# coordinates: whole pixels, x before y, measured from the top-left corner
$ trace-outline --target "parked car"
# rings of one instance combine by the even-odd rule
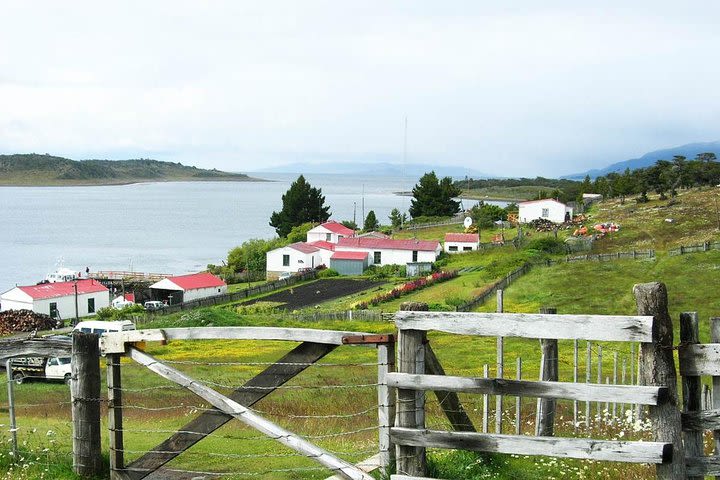
[[[80,331],[84,333],[94,333],[100,335],[106,332],[117,332],[131,330],[136,330],[135,326],[132,321],[128,320],[114,321],[92,321],[80,321],[73,329],[73,331]]]
[[[71,357],[18,357],[11,360],[12,378],[18,385],[29,379],[50,380],[59,380],[69,384],[71,379]]]
[[[145,309],[149,311],[155,311],[160,310],[166,307],[166,305],[161,301],[146,301],[144,304]]]

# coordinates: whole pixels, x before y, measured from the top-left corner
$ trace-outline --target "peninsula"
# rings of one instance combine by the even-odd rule
[[[0,155],[0,186],[69,186],[92,185],[112,185],[147,182],[190,181],[264,181],[244,174],[224,172],[214,169],[208,170],[176,163],[146,159],[118,160],[86,160],[78,161],[46,154],[14,154],[12,155]]]

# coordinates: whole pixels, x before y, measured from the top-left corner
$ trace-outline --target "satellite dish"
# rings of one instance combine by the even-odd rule
[[[470,217],[466,217],[463,223],[465,228],[469,228],[472,224],[472,220]]]

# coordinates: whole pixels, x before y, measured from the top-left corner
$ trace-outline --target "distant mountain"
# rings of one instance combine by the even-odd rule
[[[130,183],[154,181],[248,181],[258,180],[243,174],[222,172],[215,169],[208,170],[176,163],[145,159],[123,160],[86,160],[78,161],[56,156],[35,154],[16,154],[12,155],[0,155],[0,185],[26,185],[30,186],[51,185],[97,185]]]
[[[333,163],[329,162],[317,163],[296,162],[284,165],[258,170],[258,172],[291,173],[316,174],[341,174],[383,176],[395,176],[418,177],[433,170],[439,176],[449,176],[457,178],[468,176],[476,178],[492,178],[490,175],[464,167],[451,165],[403,164],[384,162],[377,163],[373,162],[345,162]]]
[[[713,142],[709,142],[693,143],[676,147],[650,152],[638,158],[627,160],[613,164],[602,169],[595,169],[580,173],[565,176],[560,178],[573,179],[583,179],[587,174],[592,178],[605,175],[612,172],[622,172],[629,168],[632,170],[649,166],[655,164],[657,160],[672,160],[673,156],[680,155],[693,159],[698,153],[713,152],[720,158],[720,140]]]

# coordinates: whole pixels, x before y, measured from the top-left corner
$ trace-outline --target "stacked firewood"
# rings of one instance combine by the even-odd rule
[[[7,335],[16,332],[28,332],[36,330],[48,330],[56,327],[56,321],[49,316],[44,314],[40,314],[29,310],[9,310],[0,313],[0,335]]]

